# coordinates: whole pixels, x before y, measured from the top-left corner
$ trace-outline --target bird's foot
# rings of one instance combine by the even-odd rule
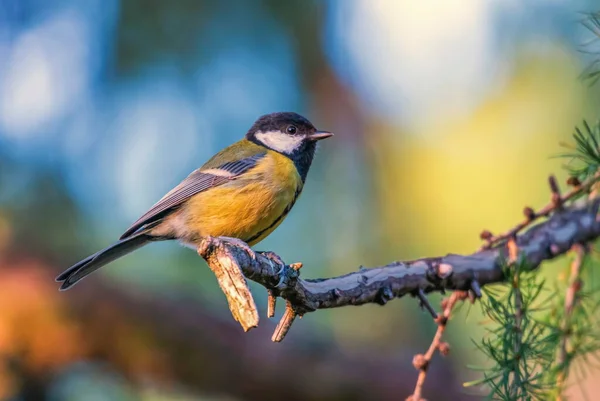
[[[285,276],[281,273],[283,273],[286,265],[279,255],[271,251],[258,251],[257,253],[261,255],[271,262],[271,266],[274,267],[272,263],[279,267],[276,273],[274,270],[274,274],[282,276],[281,277],[276,287],[280,288],[285,278]]]
[[[283,288],[282,284],[284,283],[285,278],[284,271],[285,267],[285,263],[280,256],[275,253],[271,251],[258,251],[255,252],[266,258],[270,265],[272,269],[273,274],[279,275],[280,277],[278,284],[274,287],[278,290]],[[273,291],[272,289],[268,289],[268,300],[267,317],[272,318],[275,314],[276,299],[277,297],[278,291]],[[277,266],[280,269],[276,270]]]
[[[274,263],[279,266],[280,266],[280,270],[278,272],[279,275],[285,266],[285,262],[281,259],[281,257],[275,253],[271,251],[258,251],[255,253],[257,253],[269,260],[269,261]]]
[[[232,245],[238,246],[239,247],[243,249],[249,255],[252,260],[256,260],[256,253],[252,250],[248,244],[241,240],[237,238],[231,237],[222,236],[217,238]]]

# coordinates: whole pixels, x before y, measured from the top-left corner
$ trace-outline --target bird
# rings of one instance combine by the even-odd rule
[[[318,141],[331,137],[334,133],[319,130],[306,118],[294,112],[278,112],[260,116],[241,140],[221,150],[200,167],[192,172],[157,202],[129,227],[114,244],[91,255],[70,267],[55,278],[57,282],[62,283],[59,289],[65,291],[96,270],[152,242],[170,240],[176,240],[186,246],[197,250],[203,238],[216,237],[244,248],[253,257],[257,256],[251,248],[272,233],[284,220],[296,202],[302,191],[316,151]]]

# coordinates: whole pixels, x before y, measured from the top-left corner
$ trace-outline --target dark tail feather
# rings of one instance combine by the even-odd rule
[[[56,277],[56,282],[62,282],[60,289],[62,291],[66,290],[88,275],[105,265],[143,246],[152,241],[152,237],[142,232],[120,241],[103,250],[92,255],[72,266]]]

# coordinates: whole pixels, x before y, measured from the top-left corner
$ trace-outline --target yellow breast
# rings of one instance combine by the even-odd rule
[[[193,228],[198,236],[225,236],[238,238],[253,246],[269,235],[285,218],[302,190],[303,183],[292,161],[288,158],[274,151],[268,151],[267,155],[252,169],[235,180],[196,195],[186,204],[184,213],[189,228]]]

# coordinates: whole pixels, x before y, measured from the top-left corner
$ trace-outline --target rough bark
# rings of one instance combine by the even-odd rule
[[[285,265],[283,269],[270,259],[258,254],[253,259],[243,248],[212,238],[207,238],[202,248],[204,257],[211,263],[216,260],[220,263],[231,258],[236,260],[246,277],[264,286],[275,295],[284,298],[296,313],[300,315],[320,309],[372,303],[383,305],[389,301],[410,294],[416,296],[421,291],[426,292],[452,290],[478,290],[481,286],[504,281],[502,266],[506,263],[509,252],[506,241],[488,249],[484,249],[469,255],[450,254],[440,257],[433,257],[404,262],[394,262],[384,266],[365,268],[337,277],[318,279],[300,279],[297,266]],[[516,238],[519,256],[525,259],[529,267],[536,268],[543,262],[568,252],[574,244],[590,242],[600,236],[600,222],[597,216],[600,200],[595,200],[580,206],[557,208],[547,220],[531,228]]]

